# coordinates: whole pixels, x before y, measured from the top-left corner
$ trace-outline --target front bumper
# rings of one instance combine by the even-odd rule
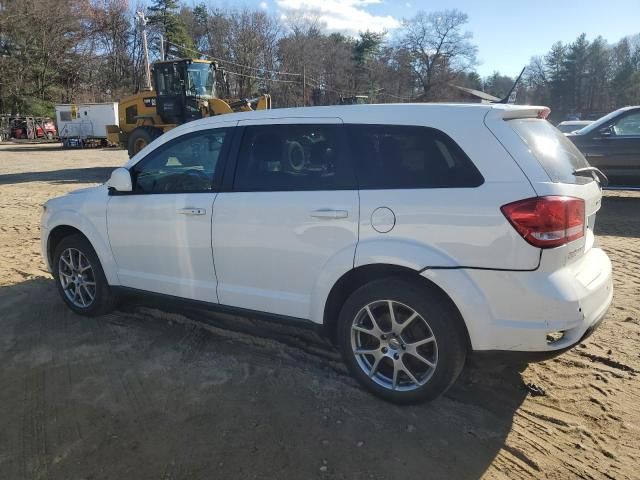
[[[40,230],[40,245],[42,258],[46,268],[51,274],[51,268],[50,261],[48,253],[48,242],[49,232],[45,225],[41,223]]]

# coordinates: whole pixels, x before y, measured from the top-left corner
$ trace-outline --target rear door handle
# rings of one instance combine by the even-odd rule
[[[310,216],[315,218],[330,219],[342,219],[348,217],[348,211],[344,210],[328,209],[319,209],[311,212]]]
[[[206,213],[206,209],[202,208],[194,207],[187,207],[185,208],[177,210],[179,214],[192,216],[193,215],[203,215]]]

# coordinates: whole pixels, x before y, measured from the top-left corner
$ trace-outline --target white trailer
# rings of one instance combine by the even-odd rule
[[[105,103],[63,104],[59,104],[55,106],[57,128],[60,139],[65,146],[82,146],[99,143],[106,144],[107,134],[106,125],[118,125],[118,102]]]

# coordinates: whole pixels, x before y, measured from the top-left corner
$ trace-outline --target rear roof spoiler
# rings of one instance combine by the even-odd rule
[[[550,113],[550,109],[545,106],[535,106],[494,104],[492,107],[492,113],[493,113],[504,120],[508,120],[522,118],[531,118],[546,119]]]

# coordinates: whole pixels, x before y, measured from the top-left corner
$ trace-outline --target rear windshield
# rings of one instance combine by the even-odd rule
[[[577,176],[572,173],[577,169],[589,167],[587,160],[571,141],[557,129],[545,120],[530,118],[509,120],[509,123],[533,153],[553,182],[563,183],[582,184],[593,181],[592,177]]]

